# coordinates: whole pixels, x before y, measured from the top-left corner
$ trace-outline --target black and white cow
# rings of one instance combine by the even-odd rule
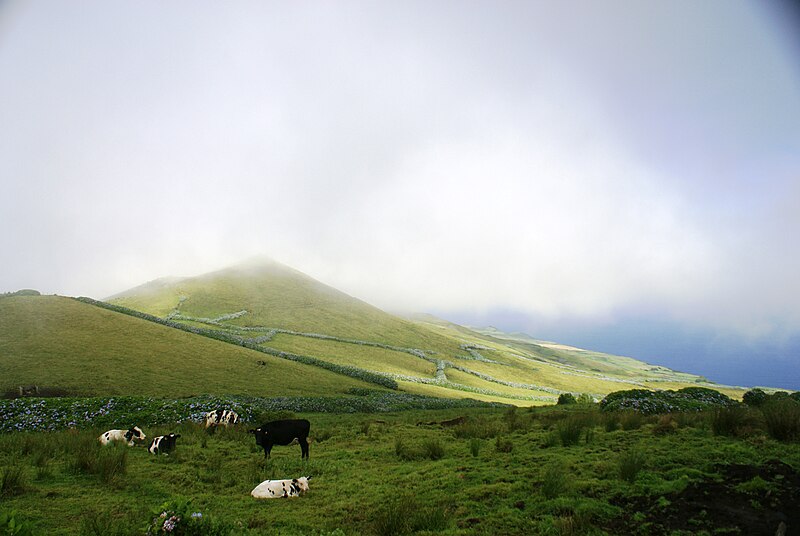
[[[264,481],[254,488],[251,493],[252,496],[259,499],[268,498],[285,498],[296,497],[305,492],[309,489],[308,481],[312,478],[310,477],[302,477],[294,479],[278,480],[268,480]]]
[[[239,417],[237,413],[231,410],[224,410],[218,409],[216,410],[210,411],[204,414],[205,424],[206,429],[217,426],[225,426],[234,425],[239,422]]]
[[[125,442],[130,446],[134,446],[134,440],[142,441],[146,439],[144,432],[137,426],[135,426],[127,430],[122,430],[114,429],[105,432],[98,437],[99,442],[103,445],[106,445],[112,442]]]
[[[167,435],[154,437],[148,447],[148,452],[155,454],[168,454],[174,450],[177,438],[182,436],[179,434],[171,433]]]
[[[309,455],[308,437],[310,429],[310,421],[303,419],[288,419],[272,421],[267,423],[258,428],[247,431],[255,435],[256,444],[264,448],[265,458],[269,458],[273,445],[290,445],[295,439],[300,444],[302,452],[301,458],[307,459]]]

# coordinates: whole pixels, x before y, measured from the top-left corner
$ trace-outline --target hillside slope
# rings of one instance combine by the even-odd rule
[[[322,283],[294,269],[273,261],[260,260],[246,263],[197,277],[160,279],[110,297],[106,301],[161,317],[168,317],[177,313],[186,318],[199,318],[212,319],[247,311],[240,316],[224,320],[230,326],[275,328],[301,332],[332,334],[343,338],[373,340],[378,333],[382,343],[450,352],[457,350],[457,344],[411,322],[386,313],[377,308]]]
[[[46,388],[57,388],[76,395],[121,395],[186,396],[198,394],[244,394],[261,396],[316,395],[337,395],[352,387],[378,387],[351,378],[163,326],[82,303],[70,298],[52,296],[0,298],[0,392],[14,390],[20,385],[36,384]]]
[[[257,340],[263,351],[301,354],[328,363],[371,371],[396,380],[403,390],[415,393],[454,397],[469,397],[520,404],[552,403],[561,392],[588,393],[596,397],[621,389],[638,388],[677,388],[707,383],[703,378],[644,363],[635,359],[598,353],[541,341],[522,335],[510,335],[494,330],[476,331],[431,317],[404,319],[391,315],[278,263],[260,261],[192,278],[158,280],[117,295],[110,302],[189,326],[214,330],[222,335]],[[738,391],[727,389],[732,396],[741,396]]]

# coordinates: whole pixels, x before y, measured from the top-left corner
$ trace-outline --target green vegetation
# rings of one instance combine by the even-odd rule
[[[793,522],[793,498],[800,480],[800,452],[793,443],[779,442],[761,433],[746,437],[716,436],[711,429],[714,412],[695,412],[687,420],[674,413],[672,433],[656,433],[661,417],[644,415],[639,429],[604,431],[604,418],[612,412],[576,406],[508,410],[504,408],[459,408],[381,413],[304,413],[252,411],[250,419],[296,415],[312,420],[311,459],[302,461],[298,446],[276,447],[267,461],[244,424],[210,434],[192,420],[143,425],[148,436],[171,432],[182,434],[173,455],[155,457],[140,447],[102,447],[95,441],[104,425],[50,432],[12,432],[0,434],[0,470],[13,476],[0,509],[39,534],[142,534],[149,526],[153,535],[174,525],[188,534],[286,534],[290,535],[451,534],[630,534],[625,527],[640,526],[649,533],[714,532],[737,526],[745,533],[754,531],[743,519],[780,511]],[[310,492],[297,499],[266,502],[253,499],[248,492],[264,479],[311,475]],[[580,441],[565,447],[548,439],[561,423],[581,422]],[[704,504],[705,516],[692,504],[706,490],[715,496],[714,503]],[[694,520],[694,530],[678,524]]]
[[[240,347],[86,304],[69,298],[44,296],[40,297],[13,297],[0,300],[0,362],[3,372],[0,382],[0,391],[15,392],[18,386],[33,384],[79,396],[110,395],[188,396],[202,394],[243,394],[265,396],[336,395],[356,387],[368,387],[367,382]]]
[[[736,404],[733,400],[718,391],[712,389],[699,387],[689,387],[674,391],[652,391],[637,389],[613,392],[607,395],[600,403],[602,409],[609,411],[629,409],[645,414],[667,413],[677,411],[698,411],[720,406],[730,406]]]

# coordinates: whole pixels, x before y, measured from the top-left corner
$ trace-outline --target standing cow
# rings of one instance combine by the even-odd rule
[[[255,435],[256,444],[264,448],[265,458],[269,458],[273,445],[289,445],[296,439],[300,445],[302,451],[301,458],[305,459],[309,458],[309,452],[308,437],[310,429],[310,421],[303,419],[288,419],[272,421],[267,423],[258,428],[247,431]]]
[[[162,453],[167,455],[175,449],[176,439],[182,436],[179,434],[171,433],[167,435],[154,437],[148,447],[148,452],[158,455]]]
[[[237,413],[231,410],[224,410],[218,409],[216,410],[210,411],[204,414],[205,424],[205,428],[208,429],[212,427],[234,425],[239,422],[239,417]]]

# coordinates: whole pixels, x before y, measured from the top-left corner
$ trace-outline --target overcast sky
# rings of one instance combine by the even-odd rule
[[[258,255],[267,255],[386,310],[450,312],[491,322],[498,310],[553,325],[614,325],[641,312],[674,325],[754,339],[792,340],[800,331],[800,19],[789,3],[758,1],[390,2],[49,2],[0,0],[0,292],[32,287],[47,293],[103,297],[163,275],[195,275]]]

